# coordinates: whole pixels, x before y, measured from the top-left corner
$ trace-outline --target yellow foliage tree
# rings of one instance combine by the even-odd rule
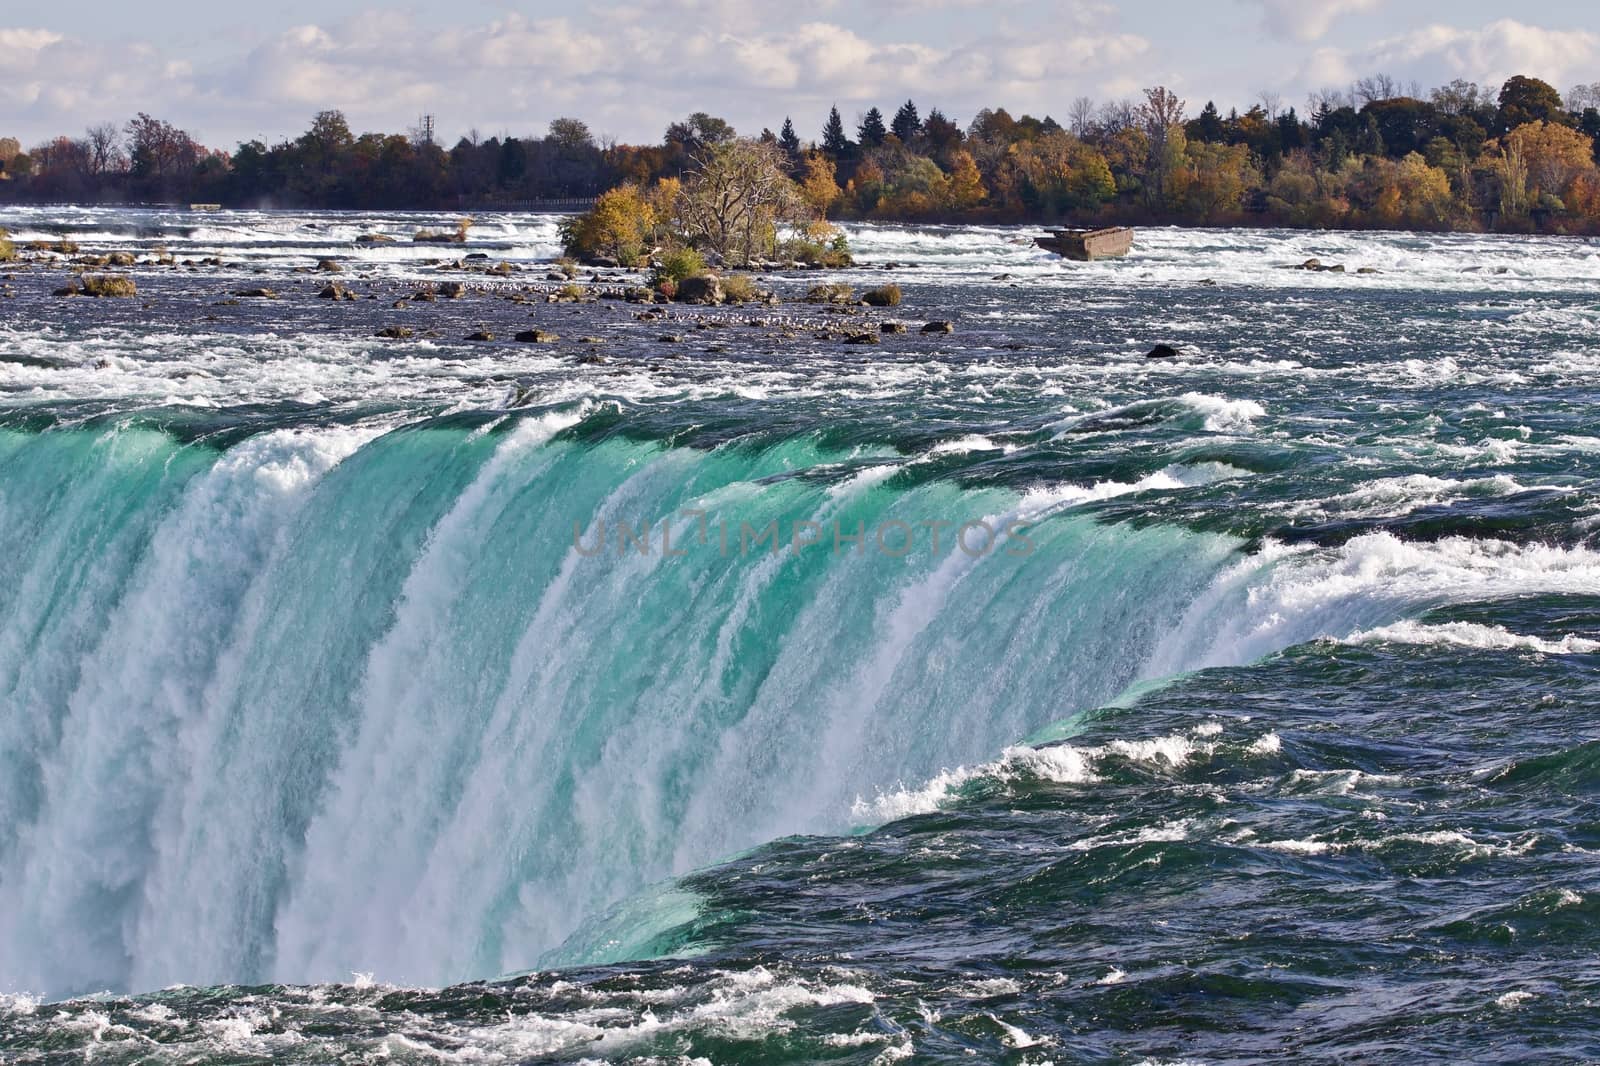
[[[634,266],[649,249],[659,216],[648,198],[637,185],[628,183],[603,193],[588,213],[567,219],[561,224],[560,235],[569,254],[586,257],[607,256],[626,266]]]
[[[1536,199],[1542,194],[1564,199],[1576,177],[1594,168],[1594,143],[1589,137],[1572,128],[1540,121],[1520,125],[1505,136],[1505,147],[1519,153],[1525,162],[1530,196]]]
[[[830,157],[819,151],[809,151],[804,158],[804,174],[800,186],[801,196],[819,219],[825,219],[841,195],[836,176],[836,166]]]
[[[987,198],[988,194],[973,156],[965,150],[958,150],[953,154],[948,190],[949,206],[958,211],[973,210]]]

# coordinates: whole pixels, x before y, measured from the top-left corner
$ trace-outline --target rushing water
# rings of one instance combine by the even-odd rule
[[[535,1062],[1247,1061],[1272,1057],[1587,1061],[1599,1056],[1600,742],[1591,726],[1600,676],[1600,246],[1577,240],[1157,230],[1122,262],[1065,265],[1006,229],[851,229],[861,266],[830,280],[901,282],[907,304],[889,313],[837,315],[804,305],[639,317],[637,306],[514,304],[487,293],[395,309],[442,257],[478,251],[528,268],[513,284],[542,283],[556,220],[525,215],[481,218],[468,248],[354,245],[356,234],[449,223],[433,217],[0,211],[18,242],[70,233],[84,248],[223,257],[221,269],[138,268],[138,300],[54,300],[65,269],[17,272],[0,312],[0,1061]],[[319,301],[306,266],[339,256],[356,303]],[[818,339],[820,326],[911,322],[875,348]],[[503,336],[532,324],[564,334],[554,346],[458,341],[484,326]],[[266,285],[282,300],[229,299],[233,289]],[[413,325],[416,341],[374,339],[389,324]],[[1283,269],[1315,255],[1345,274]],[[954,319],[953,335],[920,335],[928,319]],[[791,297],[818,278],[772,278]]]

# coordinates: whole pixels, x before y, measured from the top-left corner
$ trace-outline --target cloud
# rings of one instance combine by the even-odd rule
[[[1306,43],[1322,39],[1337,20],[1345,15],[1373,10],[1379,6],[1380,0],[1250,0],[1261,8],[1264,26],[1274,37]]]
[[[1303,67],[1299,80],[1307,88],[1347,83],[1354,78],[1386,71],[1431,87],[1460,77],[1494,87],[1518,73],[1538,77],[1559,87],[1600,67],[1600,33],[1582,30],[1552,30],[1526,24],[1513,19],[1501,19],[1476,29],[1429,25],[1358,50],[1318,49]]]
[[[1144,37],[1114,31],[1115,14],[1096,2],[1004,5],[1015,23],[967,11],[982,32],[940,33],[925,20],[896,18],[861,25],[848,5],[798,5],[783,0],[621,0],[584,9],[581,17],[510,15],[438,29],[420,25],[407,15],[375,10],[346,20],[293,27],[256,40],[244,53],[185,63],[147,44],[93,45],[44,29],[0,29],[0,114],[16,115],[34,140],[112,117],[104,109],[149,111],[184,126],[214,145],[260,135],[269,139],[295,134],[322,108],[342,108],[357,129],[406,129],[424,112],[437,115],[441,130],[530,133],[562,114],[582,117],[596,130],[630,140],[655,141],[668,122],[696,109],[719,113],[749,134],[793,116],[804,137],[818,133],[829,106],[836,103],[848,119],[872,106],[893,107],[911,94],[925,110],[936,105],[958,119],[986,105],[1043,113],[1122,78],[1124,64],[1149,52]],[[913,0],[873,0],[884,9]],[[935,0],[959,8],[966,0]],[[1073,33],[1052,32],[1070,22]]]

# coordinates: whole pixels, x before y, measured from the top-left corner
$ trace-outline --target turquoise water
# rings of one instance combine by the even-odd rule
[[[1595,758],[1590,717],[1600,652],[1600,515],[1595,476],[1600,263],[1591,244],[1540,239],[1151,231],[1126,262],[1064,266],[1000,230],[857,229],[860,286],[895,261],[908,306],[853,321],[955,319],[954,335],[891,337],[864,351],[817,338],[830,316],[802,306],[639,320],[632,305],[513,305],[488,293],[396,310],[391,302],[436,273],[412,248],[354,251],[353,234],[404,220],[335,215],[188,216],[71,211],[0,216],[11,230],[228,260],[223,272],[140,269],[138,302],[52,301],[56,273],[20,273],[0,315],[0,1054],[22,1061],[322,1061],[383,1056],[409,1061],[1244,1061],[1293,1052],[1307,1058],[1592,1059]],[[535,266],[554,252],[552,220],[504,216],[474,228],[493,256]],[[348,257],[347,281],[376,299],[331,308],[294,269],[329,253]],[[561,346],[469,345],[455,339],[486,323],[505,336],[531,320],[569,338]],[[1338,277],[1282,269],[1313,255],[1382,273]],[[370,335],[395,320],[437,335],[398,345]],[[266,282],[283,300],[224,304],[229,289]],[[605,363],[578,363],[580,335],[599,336]],[[1157,340],[1181,346],[1175,360],[1144,358]],[[774,279],[790,295],[815,278]]]

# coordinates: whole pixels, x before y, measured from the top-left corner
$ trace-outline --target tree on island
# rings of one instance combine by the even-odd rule
[[[730,265],[746,265],[755,259],[772,255],[776,247],[779,223],[801,220],[809,215],[804,198],[787,173],[786,160],[779,145],[755,140],[733,140],[718,145],[697,157],[694,171],[685,179],[675,207],[682,230],[693,245],[714,252]]]

